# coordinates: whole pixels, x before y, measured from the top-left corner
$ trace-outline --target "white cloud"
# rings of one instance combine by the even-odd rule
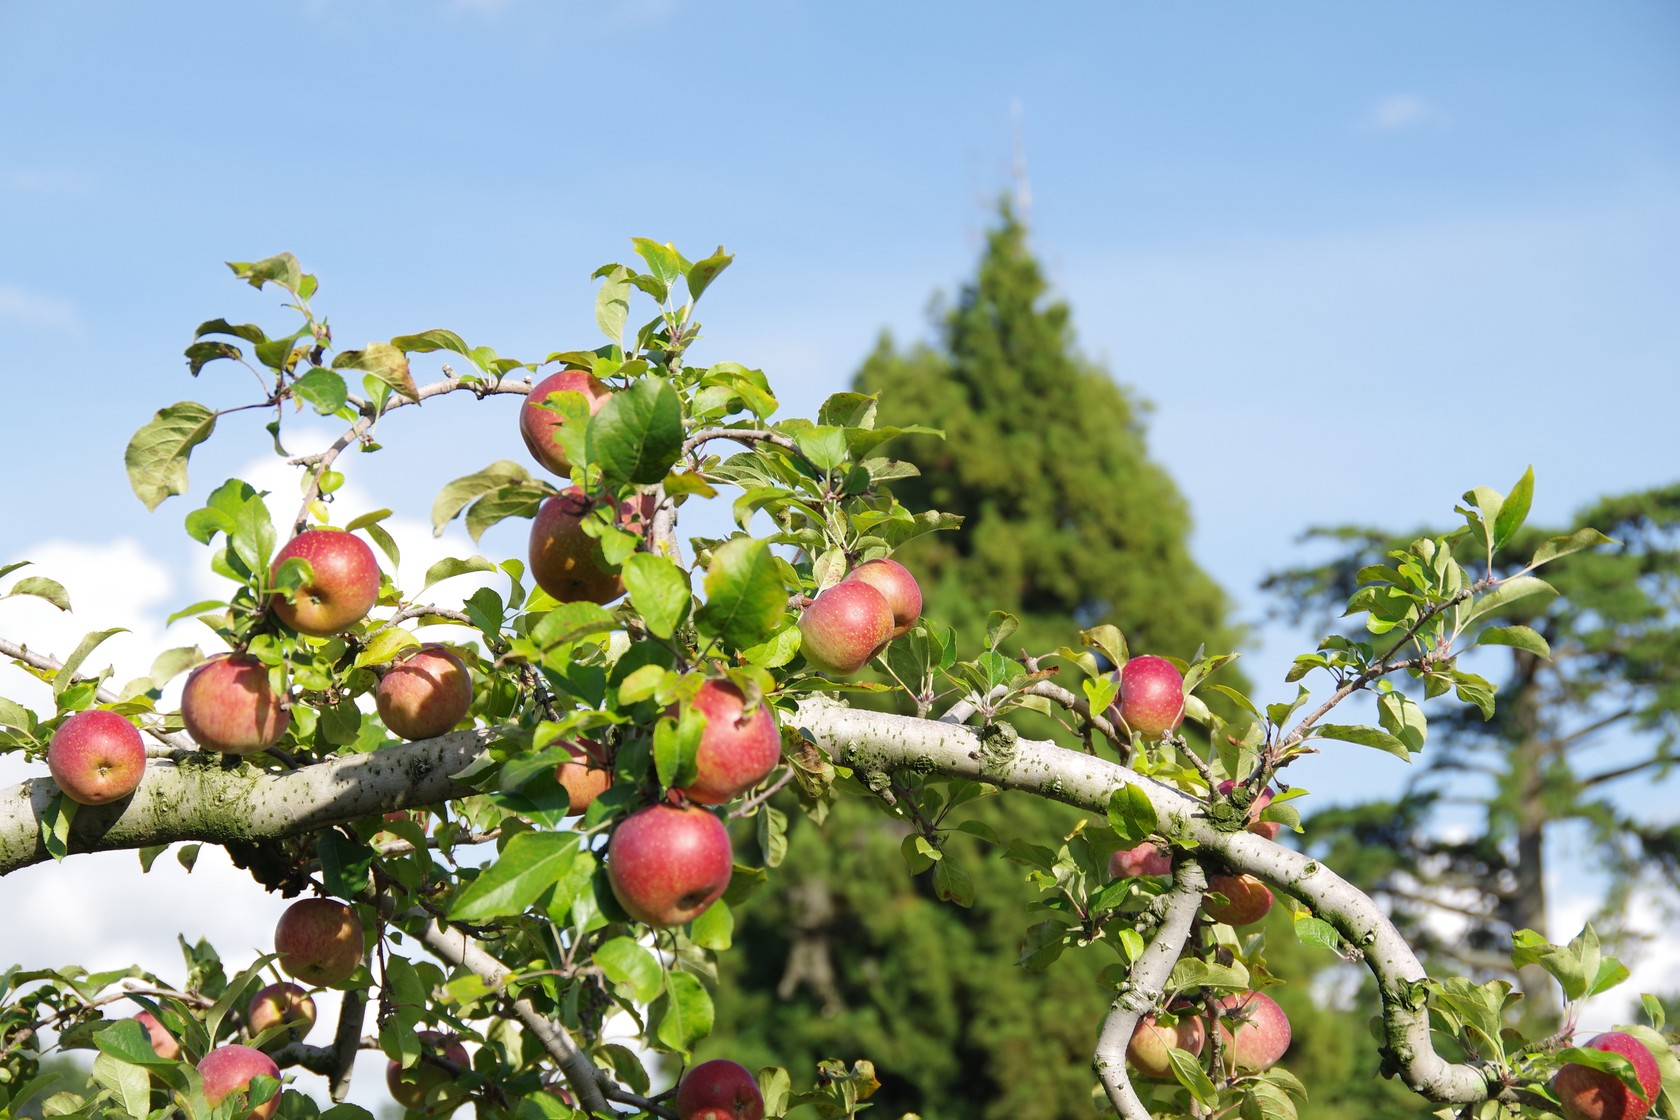
[[[76,329],[80,321],[75,306],[70,301],[36,294],[14,284],[0,283],[0,321],[8,321],[27,328],[66,331]]]
[[[1417,94],[1392,94],[1379,100],[1365,115],[1362,122],[1366,128],[1382,131],[1396,131],[1431,125],[1441,125],[1446,123],[1446,114],[1429,101]]]

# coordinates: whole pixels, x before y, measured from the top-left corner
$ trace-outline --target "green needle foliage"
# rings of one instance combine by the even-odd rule
[[[937,326],[939,342],[900,350],[885,336],[854,378],[857,392],[882,393],[881,424],[900,425],[935,417],[946,438],[906,435],[888,449],[922,473],[893,483],[902,501],[963,515],[962,530],[923,537],[895,555],[916,574],[925,595],[924,616],[955,628],[962,657],[981,647],[990,610],[1007,610],[1021,621],[999,652],[1042,656],[1077,641],[1078,630],[1106,622],[1122,629],[1132,650],[1190,658],[1202,641],[1233,643],[1224,595],[1188,555],[1189,511],[1172,480],[1148,455],[1139,406],[1109,373],[1076,352],[1068,305],[1052,298],[1021,222],[1006,201],[971,282]],[[760,892],[739,913],[736,940],[744,949],[723,966],[732,993],[704,1053],[801,1070],[826,1056],[872,1055],[883,1087],[873,1100],[885,1116],[911,1109],[929,1117],[1053,1118],[1088,1114],[1094,1109],[1089,1064],[1098,1023],[1113,993],[1097,974],[1113,957],[1072,953],[1040,972],[1016,965],[1035,892],[997,847],[964,833],[945,833],[941,862],[972,881],[970,908],[943,901],[938,867],[907,880],[900,849],[912,827],[883,819],[860,799],[838,803],[821,833],[795,814],[780,892]],[[1065,835],[1080,818],[1055,804],[990,797],[953,812],[1010,834]],[[1069,736],[1049,720],[1022,721],[1026,734]]]

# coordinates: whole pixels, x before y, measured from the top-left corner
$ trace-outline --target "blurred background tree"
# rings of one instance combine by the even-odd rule
[[[1019,217],[1006,199],[971,280],[936,322],[937,340],[901,349],[885,335],[853,380],[856,391],[883,394],[880,423],[936,423],[946,438],[905,437],[893,450],[923,473],[893,486],[905,505],[962,514],[962,530],[924,537],[897,555],[922,583],[926,617],[956,627],[959,651],[978,647],[990,609],[1009,609],[1022,623],[1002,651],[1040,655],[1077,642],[1077,630],[1107,621],[1123,630],[1133,650],[1191,658],[1200,642],[1234,644],[1225,596],[1188,553],[1189,511],[1173,481],[1148,455],[1141,406],[1107,371],[1078,354],[1067,304],[1053,299]],[[1111,998],[1096,973],[1114,960],[1099,953],[1067,954],[1043,973],[1015,965],[1033,896],[1020,868],[966,833],[947,836],[944,850],[974,880],[974,904],[967,909],[935,898],[930,873],[909,877],[898,847],[910,828],[843,800],[820,832],[794,813],[779,890],[756,895],[738,910],[735,939],[746,948],[721,963],[732,998],[719,1002],[717,1028],[699,1054],[806,1070],[822,1057],[873,1057],[884,1087],[872,1102],[887,1116],[914,1109],[929,1117],[1029,1120],[1091,1113],[1093,1030]],[[1071,830],[1079,816],[1057,805],[990,797],[963,808],[1007,834],[1044,835]]]

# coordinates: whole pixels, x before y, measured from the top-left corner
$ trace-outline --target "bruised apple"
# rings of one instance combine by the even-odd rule
[[[590,416],[599,411],[611,395],[610,390],[594,376],[582,370],[570,369],[553,374],[534,384],[520,410],[519,421],[520,433],[530,453],[548,471],[563,477],[570,475],[571,465],[557,438],[557,431],[567,422],[560,413],[543,405],[551,393],[567,391],[580,392],[585,398]]]
[[[365,617],[377,601],[380,584],[380,571],[371,549],[358,537],[347,531],[318,529],[304,532],[292,538],[277,554],[271,570],[271,580],[285,561],[297,557],[309,562],[314,576],[299,590],[294,600],[278,594],[273,598],[271,609],[282,622],[300,633],[318,637],[331,637],[341,633]]]
[[[690,922],[724,894],[733,873],[732,847],[724,823],[711,812],[695,806],[681,807],[659,802],[630,814],[613,831],[607,850],[607,871],[611,889],[622,907],[632,917],[659,929]]]
[[[284,734],[291,720],[288,698],[273,689],[267,666],[256,659],[239,653],[214,656],[189,674],[181,698],[181,715],[187,731],[203,748],[239,755],[261,752],[274,745]]]
[[[741,1064],[725,1059],[715,1059],[695,1065],[682,1079],[678,1087],[674,1103],[679,1120],[763,1120],[764,1104],[755,1076]]]
[[[434,738],[450,731],[466,716],[473,699],[471,675],[459,656],[441,645],[426,644],[391,666],[381,678],[375,692],[375,703],[381,719],[393,734],[410,741]]]
[[[317,986],[333,985],[349,978],[362,963],[364,943],[362,924],[351,907],[335,899],[315,897],[298,900],[282,913],[274,934],[274,948],[282,968],[291,976]]]
[[[923,601],[921,590],[913,575],[901,564],[889,558],[878,558],[859,565],[847,578],[868,583],[882,593],[892,613],[894,625],[890,638],[903,637],[920,617]]]
[[[865,581],[848,579],[823,590],[805,610],[800,620],[801,652],[813,668],[841,675],[849,675],[861,669],[893,635],[894,617],[891,606],[878,589]]]
[[[688,705],[707,718],[696,756],[697,777],[680,791],[691,801],[707,805],[721,804],[760,783],[782,758],[780,733],[770,706],[762,700],[750,713],[746,712],[746,698],[739,688],[727,680],[715,679],[704,682]]]
[[[83,805],[99,805],[126,797],[138,787],[145,769],[145,748],[139,732],[128,719],[112,711],[93,709],[70,714],[52,735],[47,752],[47,764],[54,781],[69,799]]]

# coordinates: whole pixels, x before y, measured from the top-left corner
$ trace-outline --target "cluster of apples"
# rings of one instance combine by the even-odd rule
[[[273,936],[280,967],[295,978],[316,987],[340,983],[349,978],[363,962],[364,943],[363,928],[353,909],[341,902],[323,897],[298,900],[283,913]],[[308,991],[297,983],[282,981],[262,987],[246,1005],[246,1029],[251,1040],[281,1046],[304,1038],[316,1022],[316,1006]],[[258,1075],[279,1079],[279,1069],[271,1056],[255,1045],[228,1043],[209,1051],[197,1064],[208,1103],[214,1107],[230,1094],[247,1091]],[[149,1010],[134,1016],[146,1030],[155,1053],[164,1059],[180,1058],[181,1044]],[[280,1104],[278,1093],[244,1115],[244,1120],[269,1120]]]
[[[1235,926],[1249,925],[1259,921],[1271,910],[1275,900],[1272,891],[1255,876],[1213,870],[1208,877],[1209,891],[1202,902],[1202,911],[1215,921]],[[1109,869],[1111,877],[1167,876],[1172,872],[1171,857],[1154,842],[1146,841],[1134,847],[1115,852],[1110,858]],[[1254,821],[1247,830],[1269,839],[1275,839],[1280,827],[1276,821]],[[1261,810],[1273,799],[1273,792],[1267,788],[1254,799]],[[1220,782],[1217,788],[1220,795],[1227,797],[1236,786],[1232,780]]]
[[[807,662],[817,669],[841,675],[856,673],[892,639],[905,635],[921,615],[922,595],[916,579],[902,564],[888,558],[876,558],[859,565],[846,578],[819,593],[800,618],[801,650]]]
[[[1229,1066],[1238,1071],[1263,1072],[1282,1058],[1292,1040],[1289,1019],[1275,1000],[1260,991],[1230,993],[1215,1000],[1221,1046]],[[1141,1018],[1127,1047],[1127,1061],[1140,1076],[1157,1080],[1173,1079],[1169,1052],[1176,1048],[1199,1057],[1205,1044],[1206,1030],[1202,1017],[1187,1011],[1170,1024],[1161,1022],[1154,1013]]]

